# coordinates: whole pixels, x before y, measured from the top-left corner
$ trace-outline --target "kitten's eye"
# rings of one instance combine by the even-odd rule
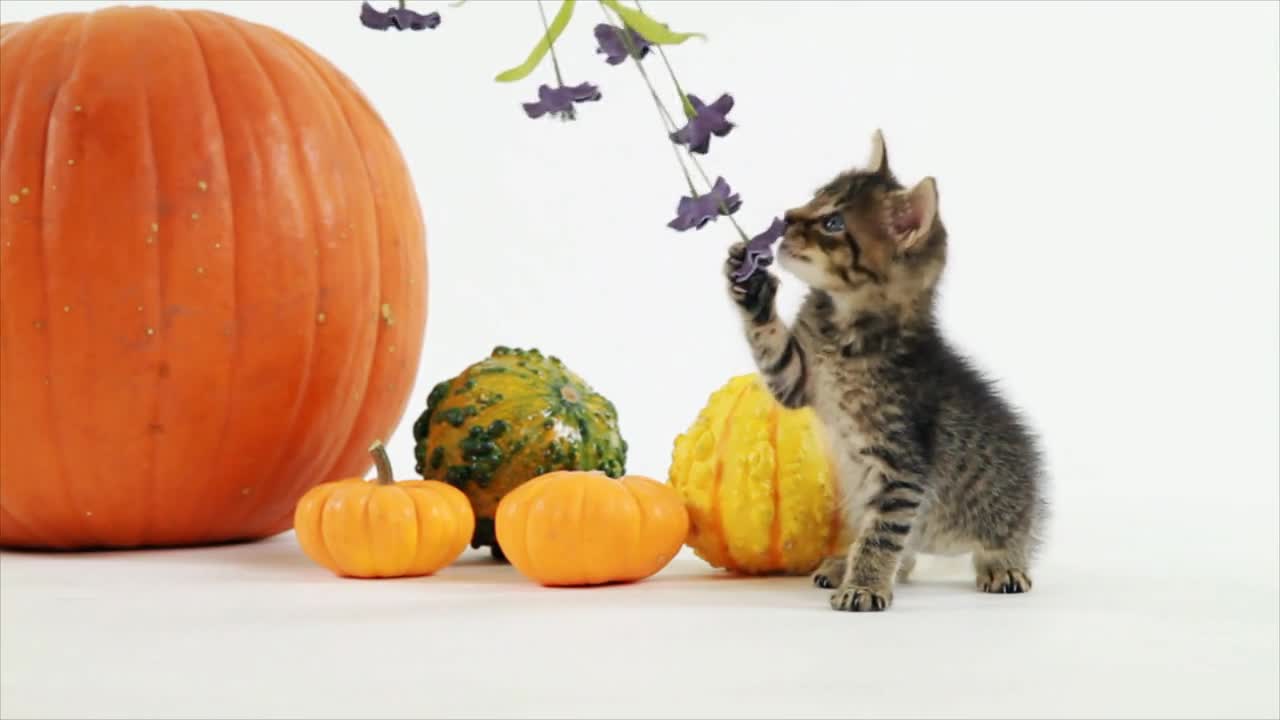
[[[823,220],[822,227],[824,231],[831,233],[836,233],[844,231],[845,227],[845,223],[842,215],[838,214],[833,214],[828,216]]]

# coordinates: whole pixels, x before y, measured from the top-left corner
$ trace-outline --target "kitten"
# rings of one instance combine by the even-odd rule
[[[843,173],[819,190],[810,202],[785,213],[786,230],[778,252],[779,264],[811,288],[791,329],[776,314],[774,302],[779,279],[763,268],[739,283],[731,276],[744,259],[744,245],[733,246],[725,267],[731,297],[740,309],[754,358],[773,395],[786,407],[812,406],[826,427],[837,459],[850,536],[846,554],[825,560],[812,578],[819,587],[832,588],[831,607],[847,611],[881,611],[892,605],[894,580],[904,581],[913,569],[916,552],[947,555],[972,553],[979,590],[991,593],[1021,593],[1032,589],[1029,568],[1046,510],[1040,454],[1030,430],[988,382],[942,338],[935,316],[935,291],[947,257],[947,233],[939,217],[937,186],[931,177],[906,190],[889,170],[883,137],[877,131],[867,168]]]

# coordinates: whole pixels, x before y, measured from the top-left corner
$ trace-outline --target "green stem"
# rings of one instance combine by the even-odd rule
[[[548,41],[548,46],[551,57],[558,86],[564,86],[562,75],[553,41],[551,41],[550,34],[549,25],[542,0],[536,0],[544,28],[544,36]]]
[[[671,115],[662,103],[650,78],[637,59],[634,64],[640,71],[641,76],[648,87],[658,109],[666,131],[664,134],[671,147],[692,194],[696,196],[698,194],[692,178],[677,146],[669,140],[670,133],[674,132],[677,128]]]
[[[669,135],[678,129],[673,117],[662,102],[651,79],[641,62],[636,57],[635,47],[628,32],[626,24],[621,18],[615,19],[604,4],[599,4],[608,22],[612,23],[616,21],[623,29],[621,36],[630,56],[645,82],[664,122],[669,140]],[[680,96],[686,115],[691,118],[696,115],[660,45],[655,45]],[[692,196],[696,197],[700,195],[697,190],[677,143],[672,142],[671,145]],[[730,221],[742,240],[746,242],[750,239],[729,210],[727,204],[722,202],[720,206],[721,211]],[[713,185],[708,175],[692,152],[686,147],[685,151],[706,184],[709,192]],[[643,12],[638,0],[635,6]]]
[[[377,473],[375,483],[381,485],[387,485],[394,484],[395,481],[392,467],[384,445],[380,440],[376,440],[368,450],[373,457]]]
[[[399,9],[402,11],[406,9],[406,0],[399,0]]]
[[[693,107],[677,78],[672,66],[661,44],[655,44],[654,46],[664,65],[675,87],[682,104],[682,109],[686,116],[691,118],[696,116],[696,111]],[[643,8],[639,0],[635,0],[636,9],[643,13]]]
[[[679,82],[672,66],[661,45],[655,45],[658,54],[662,60],[675,87],[681,99],[683,110],[687,117],[692,118],[696,116],[696,112]],[[708,175],[699,162],[694,153],[686,148],[686,152],[700,175],[709,188],[713,185]],[[721,208],[744,241],[748,239],[746,234],[733,216],[729,214],[727,206],[722,203]],[[635,0],[637,11],[644,12],[640,0]],[[629,34],[624,36],[629,43]]]
[[[683,90],[675,75],[672,67],[662,47],[658,44],[657,50],[660,57],[665,65],[679,95],[685,115],[689,118],[695,117],[697,113],[687,95]]]

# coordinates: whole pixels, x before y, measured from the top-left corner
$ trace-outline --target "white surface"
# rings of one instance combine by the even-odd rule
[[[547,592],[504,580],[505,572],[465,564],[427,582],[342,584],[309,569],[285,541],[233,548],[89,558],[4,555],[0,563],[0,710],[6,717],[109,714],[386,715],[932,715],[1276,715],[1280,476],[1280,216],[1280,11],[1276,3],[922,4],[719,2],[647,3],[663,21],[712,36],[671,51],[684,86],[703,96],[735,92],[734,134],[714,141],[705,165],[743,194],[742,223],[754,232],[842,168],[863,160],[872,128],[884,128],[892,164],[905,181],[934,174],[953,244],[941,308],[948,334],[995,376],[1043,434],[1055,484],[1053,541],[1029,598],[982,598],[967,583],[903,590],[892,613],[864,619],[828,612],[821,592],[786,581],[735,582],[694,579],[698,565],[681,564],[651,584],[589,592]],[[504,343],[555,353],[619,406],[633,471],[664,478],[672,441],[721,382],[752,367],[718,273],[732,234],[727,222],[682,235],[664,228],[684,187],[634,69],[605,66],[592,51],[597,10],[584,2],[560,49],[567,81],[595,80],[605,94],[572,124],[529,121],[518,108],[551,70],[510,87],[491,82],[493,74],[522,60],[541,30],[533,4],[476,2],[444,11],[444,24],[432,33],[376,33],[357,26],[358,2],[173,2],[221,10],[287,30],[327,56],[359,84],[398,137],[420,190],[429,233],[430,313],[423,367],[410,409],[389,445],[402,475],[410,473],[411,424],[432,385]],[[107,3],[2,2],[3,22]],[[783,309],[794,308],[801,290],[784,275]]]
[[[697,557],[680,557],[660,575],[635,585],[576,590],[540,588],[476,552],[432,578],[388,581],[340,580],[306,560],[289,535],[257,545],[88,557],[0,555],[3,717],[266,717],[315,718],[394,717],[719,717],[1277,717],[1278,592],[1245,583],[1182,579],[1132,566],[1046,567],[1027,596],[977,594],[965,569],[952,563],[923,566],[920,581],[899,588],[892,612],[856,615],[831,612],[826,592],[809,586],[804,578],[734,579],[711,572]]]

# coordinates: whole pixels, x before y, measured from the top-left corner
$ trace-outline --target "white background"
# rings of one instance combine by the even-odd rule
[[[709,33],[668,53],[685,88],[709,100],[731,90],[737,127],[703,162],[744,196],[739,219],[751,233],[867,154],[870,132],[883,128],[892,166],[905,183],[933,174],[953,244],[941,302],[948,335],[996,378],[1042,434],[1054,481],[1055,526],[1034,594],[993,607],[960,580],[899,591],[896,609],[877,620],[820,612],[826,596],[796,580],[714,583],[694,557],[637,587],[554,594],[474,560],[453,569],[454,584],[345,584],[300,561],[290,538],[231,549],[73,558],[3,555],[0,711],[5,717],[78,714],[473,715],[745,715],[1280,714],[1277,603],[1280,580],[1280,277],[1280,49],[1276,3],[969,4],[813,2],[650,2],[645,8],[675,28]],[[476,1],[454,10],[442,2],[409,4],[445,14],[435,32],[378,33],[360,27],[353,2],[187,2],[282,28],[329,58],[362,88],[397,136],[419,189],[428,229],[430,308],[420,381],[391,448],[403,476],[412,472],[411,426],[431,386],[503,344],[554,353],[618,405],[632,472],[665,478],[673,441],[720,383],[752,366],[719,273],[725,249],[735,238],[727,221],[681,235],[665,227],[685,186],[635,69],[608,66],[592,52],[599,9],[584,1],[558,49],[567,82],[595,81],[605,94],[570,123],[527,119],[518,105],[551,79],[550,63],[517,85],[495,84],[492,75],[521,61],[542,30],[533,3]],[[4,1],[4,23],[106,3]],[[324,608],[314,628],[288,626],[297,603]],[[802,288],[784,275],[783,310],[796,307]],[[656,58],[645,61],[670,103],[669,81]],[[67,666],[70,646],[89,660]]]

